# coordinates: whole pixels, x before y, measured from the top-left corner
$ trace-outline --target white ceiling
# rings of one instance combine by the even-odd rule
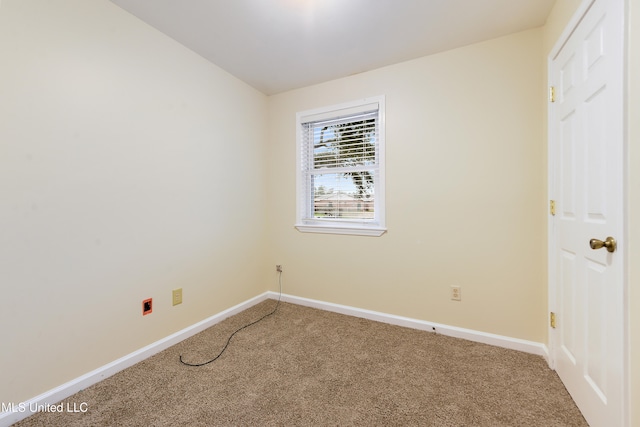
[[[555,0],[111,0],[111,1],[262,92],[269,95],[334,79],[544,25]]]

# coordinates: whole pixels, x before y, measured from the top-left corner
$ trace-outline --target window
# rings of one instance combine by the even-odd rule
[[[386,231],[384,219],[384,97],[377,97],[340,105],[297,113],[297,141],[298,147],[297,174],[297,229],[304,232],[310,232],[380,236]]]

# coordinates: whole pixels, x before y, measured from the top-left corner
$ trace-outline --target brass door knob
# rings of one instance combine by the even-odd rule
[[[603,241],[596,239],[591,239],[589,243],[591,248],[592,249],[596,250],[601,248],[604,247],[606,248],[608,252],[612,253],[616,250],[617,246],[617,244],[616,240],[612,237],[608,237]]]

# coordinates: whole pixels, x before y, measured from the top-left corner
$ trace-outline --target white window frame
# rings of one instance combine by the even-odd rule
[[[296,115],[297,169],[296,167],[297,211],[295,228],[301,232],[371,236],[380,236],[387,231],[385,222],[385,96],[377,96],[346,103],[299,112]],[[377,173],[374,180],[374,219],[358,220],[340,218],[320,219],[311,217],[310,211],[313,204],[313,191],[309,191],[306,187],[310,185],[307,172],[310,165],[303,165],[304,150],[308,150],[303,133],[305,123],[335,118],[372,110],[377,105],[377,124],[378,128],[376,158]]]

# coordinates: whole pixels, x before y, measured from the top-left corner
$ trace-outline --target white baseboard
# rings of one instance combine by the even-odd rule
[[[14,403],[3,402],[5,407],[11,405],[14,410],[7,412],[0,412],[0,427],[6,427],[35,413],[32,409],[48,405],[53,405],[80,391],[109,377],[124,369],[129,367],[198,333],[212,326],[221,321],[269,298],[270,294],[264,293],[212,316],[118,359],[79,377],[24,402]]]
[[[267,299],[278,299],[280,293],[269,291],[230,308],[118,359],[110,363],[24,402],[13,404],[15,410],[0,413],[0,427],[6,427],[33,414],[32,408],[53,405],[78,392],[129,367],[206,329],[225,319]],[[539,355],[549,360],[547,345],[535,342],[440,324],[348,306],[282,294],[281,300],[286,302],[405,327],[434,332],[449,336]]]
[[[549,358],[548,348],[545,344],[468,329],[451,326],[405,317],[348,306],[331,303],[283,294],[281,298],[282,301],[315,308],[390,324],[438,333],[444,335],[509,349],[516,350],[541,356],[548,362]],[[277,299],[279,294],[275,292],[268,292],[270,298]]]

